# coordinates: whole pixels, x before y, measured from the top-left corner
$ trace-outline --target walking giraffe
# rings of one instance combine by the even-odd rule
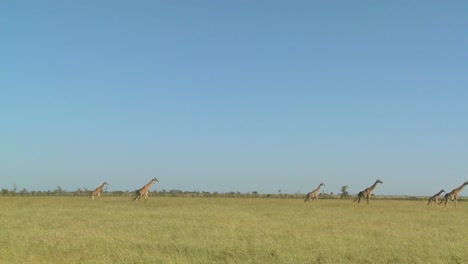
[[[468,181],[467,181],[462,184],[462,185],[457,188],[456,188],[451,191],[452,192],[446,193],[445,198],[445,207],[446,207],[449,200],[450,199],[455,202],[454,203],[455,207],[457,207],[457,201],[459,196],[459,192],[466,186],[464,185],[468,185]]]
[[[318,192],[321,187],[321,186],[325,186],[325,184],[321,183],[320,183],[318,187],[311,192],[307,193],[306,197],[305,198],[304,202],[310,202],[311,198],[313,200],[317,200],[318,198]]]
[[[90,196],[89,198],[93,200],[96,195],[99,199],[100,198],[100,194],[101,192],[107,184],[109,183],[105,182],[103,184],[98,187],[93,191],[91,191]]]
[[[145,200],[145,202],[147,201],[149,189],[154,182],[159,182],[157,178],[153,178],[150,182],[143,187],[137,190],[136,191],[136,198],[135,196],[134,201],[136,200],[140,201],[140,198],[143,196]]]
[[[432,204],[437,204],[437,205],[442,203],[442,201],[439,201],[439,196],[444,192],[446,192],[443,189],[442,190],[435,194],[429,198],[428,197],[428,201],[427,205]]]
[[[361,198],[365,198],[367,200],[367,204],[369,204],[369,200],[372,192],[374,190],[378,183],[384,183],[379,179],[370,187],[369,187],[362,191],[358,193],[358,197],[353,201],[353,203],[357,201],[359,205]]]

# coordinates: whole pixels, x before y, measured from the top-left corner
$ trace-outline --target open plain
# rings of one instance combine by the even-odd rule
[[[132,202],[129,197],[104,197],[94,200],[82,197],[0,197],[0,263],[468,263],[468,204],[460,202],[457,207],[427,206],[425,201],[370,200],[370,205],[354,203],[350,200],[322,199],[309,204],[297,199],[149,197],[148,202]]]

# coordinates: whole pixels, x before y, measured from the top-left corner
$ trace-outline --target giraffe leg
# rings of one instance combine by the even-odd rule
[[[138,200],[139,202],[140,195],[138,191],[136,191],[135,196],[133,200],[133,201],[137,201]]]
[[[353,202],[353,203],[357,201],[358,200],[358,196]]]
[[[360,200],[360,193],[359,193],[355,200],[354,199],[353,203],[357,201],[358,201],[359,204]]]
[[[446,195],[445,197],[445,201],[444,206],[447,207],[447,204],[449,200],[449,195]]]
[[[358,196],[353,202],[353,203],[357,201],[358,205],[360,202],[360,200],[361,198],[359,194]]]

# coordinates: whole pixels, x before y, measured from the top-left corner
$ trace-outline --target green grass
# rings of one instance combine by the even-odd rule
[[[458,207],[426,206],[425,201],[405,201],[371,200],[371,204],[353,204],[351,200],[321,200],[308,205],[297,199],[186,198],[150,197],[148,202],[132,202],[129,197],[105,197],[92,201],[82,197],[0,197],[0,263],[468,263],[468,224],[468,204],[461,202]]]

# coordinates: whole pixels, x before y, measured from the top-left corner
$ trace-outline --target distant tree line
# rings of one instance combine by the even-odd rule
[[[272,198],[295,199],[303,199],[306,194],[300,193],[295,193],[291,194],[283,193],[279,189],[278,193],[270,194],[261,194],[256,191],[248,192],[230,191],[232,192],[212,192],[195,190],[193,191],[184,191],[176,189],[168,190],[163,189],[150,191],[150,196],[163,197],[214,197],[237,198]],[[88,197],[91,191],[86,188],[79,188],[74,191],[68,191],[59,186],[53,190],[41,191],[30,191],[24,188],[20,190],[15,184],[12,189],[1,189],[0,196],[67,196]],[[340,193],[326,193],[322,191],[319,195],[319,199],[352,199],[356,195],[350,195],[347,190],[349,186],[342,186]],[[135,191],[108,191],[104,190],[101,194],[101,196],[125,196],[132,197],[135,195]],[[427,197],[405,196],[376,196],[380,199],[394,199],[417,200],[427,199]]]
[[[184,191],[176,189],[168,190],[162,189],[164,190],[156,190],[150,191],[150,196],[171,197],[229,197],[270,198],[302,198],[303,194],[298,193],[294,194],[285,194],[281,193],[275,194],[261,194],[256,191],[243,193],[238,191],[226,192],[213,192],[194,190],[196,191]],[[4,189],[1,190],[1,196],[84,196],[82,197],[89,196],[91,191],[86,188],[79,188],[74,191],[69,191],[65,190],[59,186],[53,190],[43,191],[29,191],[25,189],[18,191],[16,185],[12,190]],[[104,190],[101,194],[101,196],[134,196],[136,191],[108,191]]]

